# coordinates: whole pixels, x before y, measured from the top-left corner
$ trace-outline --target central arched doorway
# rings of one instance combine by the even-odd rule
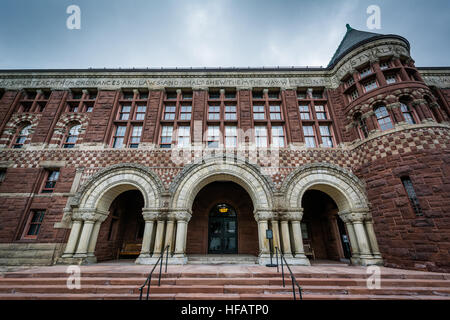
[[[245,189],[236,183],[228,181],[216,181],[207,185],[200,190],[195,198],[192,208],[192,217],[189,223],[188,227],[186,249],[187,254],[203,255],[214,254],[244,254],[257,256],[259,251],[258,236],[258,228],[257,223],[253,215],[254,208],[251,198]]]

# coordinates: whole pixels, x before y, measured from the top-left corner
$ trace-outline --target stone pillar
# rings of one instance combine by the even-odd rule
[[[282,243],[282,247],[284,256],[287,258],[292,258],[292,254],[291,247],[290,238],[289,221],[287,220],[282,220],[281,223]]]
[[[87,253],[88,247],[92,233],[95,221],[90,220],[86,220],[84,223],[82,231],[78,245],[74,258],[83,258],[87,257]]]
[[[358,242],[358,246],[360,250],[360,258],[363,259],[365,258],[368,259],[372,258],[368,240],[366,234],[363,224],[364,223],[360,220],[354,220],[353,223],[354,228],[356,236]]]
[[[266,237],[266,231],[268,228],[268,221],[275,220],[275,214],[270,210],[255,210],[254,216],[258,224],[258,228],[259,250],[259,254],[258,261],[260,265],[267,265],[270,261],[270,250],[269,241]]]
[[[165,220],[163,220],[160,218],[157,222],[157,228],[155,238],[155,243],[153,253],[153,257],[154,257],[158,258],[161,253],[161,251],[163,248],[163,238],[164,234]]]
[[[164,247],[165,249],[168,245],[169,247],[169,252],[173,252],[174,251],[172,247],[173,245],[174,226],[174,220],[171,219],[167,221],[167,222]],[[187,231],[186,234],[187,236]]]
[[[143,240],[141,250],[140,257],[150,257],[150,252],[151,248],[150,248],[153,232],[154,224],[154,220],[145,220],[145,226]]]
[[[293,232],[294,246],[294,251],[295,257],[307,258],[305,257],[304,251],[302,235],[301,227],[300,222],[299,220],[292,220],[291,223]]]
[[[271,220],[271,224],[273,235],[273,251],[275,254],[275,247],[277,247],[280,251],[281,249],[281,245],[279,233],[279,227],[278,220]]]
[[[377,259],[381,259],[381,253],[380,253],[376,237],[373,226],[373,224],[372,220],[365,220],[364,224],[366,229],[370,244],[373,256]]]
[[[187,229],[188,222],[192,216],[187,212],[178,212],[173,214],[174,217],[177,222],[176,233],[175,245],[175,249],[173,257],[170,261],[174,264],[183,264],[187,263],[186,249]]]
[[[95,249],[99,233],[102,221],[101,222],[100,220],[95,222],[92,233],[89,243],[88,250],[88,257],[90,261],[88,262],[92,262],[92,263],[97,261],[95,255]]]
[[[80,220],[77,220],[73,221],[71,230],[67,244],[63,256],[62,254],[62,258],[71,258],[73,255],[75,251],[78,241],[83,223],[84,222]]]
[[[346,222],[345,222],[347,229],[349,237],[350,245],[352,253],[352,258],[351,256],[352,263],[358,263],[359,261],[359,250],[358,243],[354,229],[352,222],[348,221]]]

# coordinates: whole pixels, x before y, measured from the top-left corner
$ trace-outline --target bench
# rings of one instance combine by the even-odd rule
[[[119,257],[122,256],[135,256],[140,254],[141,250],[142,244],[130,243],[124,243],[121,248],[119,253]]]
[[[310,244],[304,244],[304,251],[306,256],[312,256],[313,260],[315,260],[315,255],[314,250],[311,246]]]

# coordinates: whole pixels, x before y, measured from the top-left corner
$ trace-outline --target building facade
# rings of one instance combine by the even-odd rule
[[[450,68],[416,68],[410,54],[410,42],[399,36],[362,32],[347,26],[347,33],[327,68],[186,69],[80,70],[0,70],[0,265],[48,265],[58,263],[87,263],[122,258],[136,258],[136,263],[152,264],[167,246],[171,264],[187,263],[190,255],[237,254],[256,256],[260,264],[268,263],[270,251],[279,248],[292,264],[309,265],[312,259],[346,261],[361,265],[381,264],[386,266],[434,271],[450,271]],[[267,229],[272,230],[273,240],[266,239]]]

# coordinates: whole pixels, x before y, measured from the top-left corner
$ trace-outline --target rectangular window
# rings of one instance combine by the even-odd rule
[[[329,126],[319,126],[319,128],[322,140],[322,146],[332,148],[333,146],[333,141],[331,131]]]
[[[232,91],[226,91],[225,94],[225,98],[228,99],[235,99],[236,97],[236,92]]]
[[[179,126],[178,129],[178,146],[181,147],[188,147],[190,144],[190,126]]]
[[[175,92],[167,92],[166,95],[167,100],[176,100],[177,98],[177,93]]]
[[[225,120],[237,120],[236,107],[237,106],[225,106]]]
[[[273,92],[275,91],[271,92],[269,90],[268,95],[269,99],[279,99],[279,92]]]
[[[281,120],[281,110],[280,106],[276,105],[277,106],[274,105],[270,106],[270,119],[273,120]]]
[[[192,92],[183,92],[182,94],[183,100],[192,100],[193,94],[192,96]]]
[[[315,139],[314,130],[313,126],[303,126],[303,131],[305,139],[306,146],[310,148],[315,148],[316,146]]]
[[[318,120],[325,120],[327,119],[327,115],[325,110],[325,106],[323,105],[315,105],[316,116]]]
[[[271,131],[272,129],[272,145],[275,147],[284,147],[284,133],[283,126],[272,126]]]
[[[133,100],[134,96],[134,92],[124,92],[123,95],[123,99],[126,100]]]
[[[180,120],[191,120],[191,116],[192,106],[181,106],[181,109]]]
[[[1,183],[5,180],[6,174],[6,169],[0,169],[0,183]]]
[[[377,84],[376,80],[372,80],[368,82],[367,82],[364,84],[365,92],[368,92],[372,90],[377,88],[378,87]]]
[[[136,114],[135,116],[135,120],[144,120],[145,118],[146,110],[146,106],[137,106]]]
[[[225,129],[225,146],[228,148],[233,148],[237,147],[237,130],[236,126],[226,126]]]
[[[262,105],[253,106],[254,121],[255,120],[263,120],[265,119],[264,106]]]
[[[147,100],[148,98],[148,92],[139,92],[139,99],[142,100]]]
[[[32,210],[31,209],[28,223],[26,227],[26,230],[24,234],[24,238],[28,238],[35,239],[39,233],[40,228],[42,224],[45,213],[45,210]]]
[[[383,61],[385,62],[380,62],[380,69],[383,70],[388,69],[389,67],[389,62],[387,61]]]
[[[323,92],[321,91],[313,91],[312,98],[315,99],[322,99],[323,97]]]
[[[51,193],[53,192],[57,181],[59,177],[59,170],[49,170],[47,173],[47,177],[42,190],[42,193]]]
[[[173,129],[173,127],[171,126],[163,126],[162,129],[161,134],[161,138],[160,147],[163,148],[170,148],[172,143]]]
[[[411,179],[408,177],[403,177],[401,180],[406,191],[411,204],[414,211],[417,216],[421,216],[423,215],[422,210],[415,192]]]
[[[176,106],[170,105],[169,106],[165,106],[164,116],[164,120],[175,120],[175,118]]]
[[[355,90],[351,92],[350,96],[352,101],[356,100],[359,96],[358,92],[359,91]]]
[[[210,148],[215,148],[219,147],[220,131],[220,127],[217,125],[213,126],[209,126],[208,129],[207,146]]]
[[[133,126],[132,129],[132,133],[130,139],[129,147],[132,148],[138,148],[140,141],[142,133],[142,126]]]
[[[82,92],[80,91],[72,91],[71,96],[72,94],[72,99],[75,100],[80,100],[82,97]]]
[[[92,112],[93,110],[93,106],[89,105],[87,105],[86,108],[86,112]]]
[[[67,112],[78,112],[79,108],[79,103],[68,103],[67,106]],[[22,111],[23,112],[29,112],[29,108],[28,107],[28,111],[25,111],[25,107],[26,107],[23,103],[21,104],[22,108],[21,107]],[[31,105],[30,106],[31,108]]]
[[[397,81],[395,75],[388,75],[387,74],[386,79],[387,84],[389,84],[396,83]]]
[[[306,91],[300,91],[298,92],[297,93],[297,99],[305,99],[307,98],[307,94]]]
[[[220,92],[210,92],[209,95],[209,99],[215,100],[220,99]]]
[[[303,120],[310,120],[311,118],[310,116],[309,105],[300,105],[299,108],[300,114],[300,118]]]
[[[129,120],[130,117],[131,107],[130,105],[122,105],[120,111],[119,116],[119,120]]]
[[[354,84],[355,82],[353,77],[351,77],[347,80],[346,84],[347,82],[347,86],[350,86]]]
[[[253,91],[252,94],[252,98],[255,99],[263,99],[263,92],[261,91]]]
[[[115,134],[113,138],[113,148],[123,148],[124,144],[124,139],[126,130],[126,126],[118,126],[117,125]]]
[[[255,142],[257,147],[267,147],[267,130],[266,126],[255,126]]]
[[[369,66],[365,68],[360,71],[360,76],[361,78],[371,74],[372,72],[371,67]]]
[[[220,120],[220,106],[209,106],[209,112],[208,119],[211,120]]]

